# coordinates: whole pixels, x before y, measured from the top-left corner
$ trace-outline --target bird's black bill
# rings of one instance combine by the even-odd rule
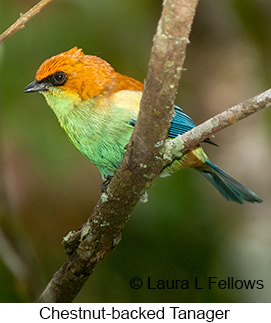
[[[32,82],[28,85],[27,85],[23,91],[25,93],[35,92],[46,91],[47,89],[47,84],[45,83],[40,83],[35,80],[35,81]]]

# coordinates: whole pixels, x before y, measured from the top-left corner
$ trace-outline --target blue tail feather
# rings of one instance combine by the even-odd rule
[[[226,199],[234,201],[242,204],[244,200],[254,203],[255,202],[262,202],[262,200],[259,196],[249,189],[240,183],[220,169],[215,165],[208,160],[207,159],[206,163],[209,167],[205,170],[201,170],[201,172],[220,192]]]

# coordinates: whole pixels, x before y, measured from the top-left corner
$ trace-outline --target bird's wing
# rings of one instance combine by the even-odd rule
[[[178,136],[179,135],[181,135],[195,127],[196,127],[196,125],[192,119],[186,114],[185,114],[181,108],[175,105],[174,110],[175,114],[172,119],[170,128],[168,133],[168,137],[170,138],[174,138]],[[213,142],[209,137],[203,141],[213,145],[218,146],[217,144]],[[134,126],[136,122],[136,119],[132,119],[130,123],[130,124]]]
[[[175,114],[172,119],[171,124],[168,135],[169,138],[174,138],[178,135],[180,134],[181,135],[195,127],[196,125],[192,119],[187,115],[186,115],[180,107],[176,106],[175,105],[174,110]]]
[[[196,126],[196,125],[193,121],[189,116],[185,114],[181,108],[177,106],[174,107],[175,114],[172,119],[171,124],[168,135],[169,138],[175,138],[177,135],[182,134],[190,130]],[[134,126],[136,122],[136,119],[132,119],[130,123],[130,124]]]
[[[195,127],[196,125],[192,119],[187,115],[185,114],[181,108],[175,105],[174,110],[175,114],[173,118],[172,119],[171,124],[168,135],[169,138],[174,138],[178,135],[180,134],[181,135]],[[219,146],[209,138],[205,138],[204,142],[217,146]]]

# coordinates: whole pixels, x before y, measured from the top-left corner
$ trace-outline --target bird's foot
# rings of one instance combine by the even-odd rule
[[[101,185],[101,190],[103,194],[106,190],[110,182],[113,177],[114,176],[107,175],[105,180]]]

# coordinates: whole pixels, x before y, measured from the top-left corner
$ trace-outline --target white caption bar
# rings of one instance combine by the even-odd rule
[[[221,303],[216,304],[210,303],[186,303],[182,304],[176,303],[115,303],[117,304],[109,303],[67,303],[55,304],[51,303],[47,304],[8,304],[0,303],[1,322],[9,323],[20,322],[34,323],[45,322],[80,322],[100,321],[115,322],[119,321],[128,322],[143,321],[160,322],[164,321],[179,322],[216,322],[238,323],[243,322],[248,323],[252,322],[271,323],[271,308],[270,304],[250,303],[245,304]]]

